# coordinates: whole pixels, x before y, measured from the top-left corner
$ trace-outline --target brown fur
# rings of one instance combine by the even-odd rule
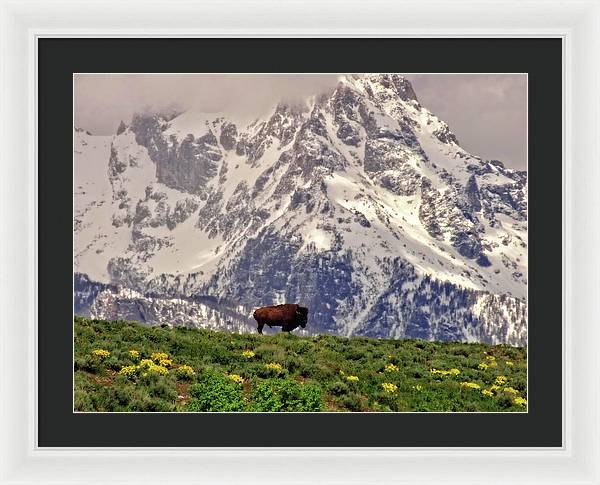
[[[258,326],[258,332],[261,333],[265,324],[270,327],[277,326],[282,326],[282,331],[289,332],[300,326],[303,328],[306,326],[307,320],[308,309],[295,304],[283,304],[281,305],[263,307],[256,310],[253,315],[257,322]]]

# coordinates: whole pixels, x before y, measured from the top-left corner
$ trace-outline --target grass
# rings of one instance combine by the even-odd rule
[[[526,349],[501,345],[491,346],[485,344],[339,337],[326,335],[304,337],[282,333],[274,335],[239,334],[182,328],[146,327],[133,322],[118,321],[113,322],[75,317],[74,393],[76,411],[295,411],[428,412],[526,412]]]

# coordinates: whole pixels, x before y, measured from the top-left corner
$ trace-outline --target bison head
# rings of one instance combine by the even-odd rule
[[[305,328],[307,323],[308,309],[309,308],[299,306],[296,312],[296,320],[300,325],[303,328]]]

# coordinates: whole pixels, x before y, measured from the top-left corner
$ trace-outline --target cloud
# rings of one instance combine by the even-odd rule
[[[162,109],[176,105],[184,109],[195,109],[207,112],[229,111],[257,117],[265,113],[280,100],[301,101],[309,96],[333,90],[340,75],[270,75],[251,74],[229,75],[196,74],[192,75],[156,74],[150,75],[78,74],[75,78],[75,125],[87,129],[96,134],[113,134],[121,120],[129,121],[135,111]],[[526,165],[526,77],[521,75],[414,75],[408,75],[421,104],[448,123],[465,149],[475,155],[502,160],[508,166],[524,169]]]
[[[161,109],[175,105],[188,109],[195,109],[207,112],[229,111],[244,114],[249,113],[259,116],[267,111],[278,102],[283,100],[292,102],[305,99],[309,96],[333,90],[339,77],[335,75],[88,75],[75,75],[75,124],[98,134],[113,134],[121,119],[128,121],[134,112],[155,109]]]
[[[524,170],[527,164],[527,77],[523,75],[458,74],[454,75],[416,75],[406,75],[411,82],[421,104],[449,124],[450,128],[457,136],[462,147],[474,155],[484,158],[501,160],[506,166]]]

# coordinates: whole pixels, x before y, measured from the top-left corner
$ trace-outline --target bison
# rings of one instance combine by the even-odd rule
[[[276,326],[281,326],[283,332],[290,332],[299,326],[305,329],[307,322],[308,308],[302,307],[297,304],[284,304],[272,306],[263,307],[254,311],[253,315],[257,322],[258,326],[258,331],[261,335],[264,325],[271,327]]]

